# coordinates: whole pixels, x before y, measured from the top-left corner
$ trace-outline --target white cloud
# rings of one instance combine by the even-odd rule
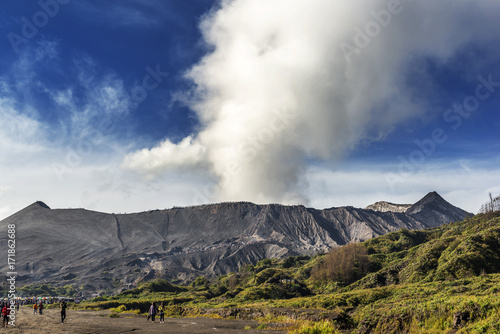
[[[2,78],[2,81],[7,80],[10,87],[8,88],[9,94],[16,94],[16,96],[22,96],[24,101],[33,102],[32,92],[34,87],[43,87],[43,83],[37,75],[42,69],[51,68],[58,57],[58,43],[53,41],[43,40],[30,44],[30,47],[23,48],[19,54],[17,60],[12,64],[10,72]]]
[[[14,212],[11,207],[12,206],[0,206],[0,219],[7,217]]]
[[[68,80],[67,73],[63,73],[59,66],[60,59],[58,42],[43,40],[24,48],[12,65],[11,70],[0,77],[0,90],[4,107],[7,103],[11,110],[10,114],[16,113],[18,119],[23,119],[25,123],[29,121],[33,124],[26,125],[34,131],[41,127],[46,114],[53,114],[58,121],[51,121],[50,126],[45,127],[46,136],[50,136],[53,141],[66,141],[70,139],[78,141],[96,129],[100,130],[104,127],[109,127],[111,123],[117,123],[118,119],[127,115],[132,107],[132,103],[122,80],[113,72],[99,70],[99,66],[92,58],[85,54],[76,57],[73,61],[74,80]],[[62,80],[70,82],[64,89],[56,88],[47,83],[44,77],[44,71],[49,71]],[[53,106],[46,103],[46,97],[53,101]],[[31,131],[27,131],[26,136],[31,139]],[[40,97],[42,91],[46,96]],[[78,90],[78,94],[73,93]]]
[[[192,137],[185,137],[180,143],[176,144],[173,143],[168,139],[157,146],[150,150],[144,149],[127,156],[122,166],[127,169],[132,169],[140,168],[150,173],[156,173],[163,172],[167,170],[175,170],[182,167],[187,163],[191,166],[195,167],[204,162],[205,160],[204,154],[205,148],[198,143],[194,142]],[[164,159],[168,156],[168,160]]]
[[[11,188],[9,187],[4,186],[0,186],[0,197],[4,196],[7,192],[11,190]]]
[[[126,128],[122,121],[131,109],[130,102],[122,81],[116,74],[99,72],[95,63],[86,56],[82,62],[87,66],[75,66],[76,80],[61,90],[56,89],[47,84],[40,73],[41,68],[47,70],[58,67],[57,44],[45,42],[30,45],[11,66],[13,70],[0,76],[0,176],[0,194],[2,201],[0,208],[0,218],[7,216],[37,200],[52,202],[56,205],[81,207],[90,198],[100,198],[101,182],[93,177],[94,172],[104,168],[115,160],[122,160],[124,148],[115,138],[115,130]],[[41,104],[39,94],[45,94]],[[109,203],[117,204],[113,199]],[[47,104],[52,99],[53,105]],[[90,196],[83,196],[84,191]]]
[[[416,57],[430,57],[443,64],[469,43],[489,44],[497,21],[492,12],[499,9],[499,3],[489,2],[456,1],[445,10],[438,6],[406,1],[395,7],[388,1],[258,0],[228,0],[204,18],[201,24],[204,40],[214,49],[186,74],[197,87],[187,100],[199,117],[203,127],[200,132],[176,145],[167,139],[155,148],[134,153],[125,159],[125,165],[140,171],[160,175],[171,168],[183,167],[188,171],[202,162],[214,176],[216,186],[209,183],[200,190],[206,198],[221,200],[250,200],[260,202],[286,202],[308,201],[304,192],[305,172],[309,159],[338,159],[351,150],[362,140],[382,138],[403,121],[424,115],[426,110],[425,96],[420,96],[407,86],[408,67]],[[345,54],[345,43],[357,48],[354,54]],[[200,152],[199,159],[193,158],[191,152]]]
[[[69,122],[67,124],[71,136],[78,138],[86,135],[96,129],[102,130],[99,125],[103,123],[113,123],[117,122],[129,113],[131,106],[130,98],[125,89],[122,81],[113,74],[109,74],[101,77],[99,76],[84,79],[92,81],[86,88],[83,104],[73,99],[70,90],[53,92],[53,98],[55,102],[59,103],[64,110],[68,115]],[[80,81],[79,83],[84,86],[88,83]]]
[[[24,114],[17,111],[16,106],[16,102],[9,98],[0,98],[0,150],[2,154],[0,157],[0,161],[5,164],[11,164],[13,159],[21,159],[27,155],[35,153],[43,150],[45,138],[44,131],[44,125]]]

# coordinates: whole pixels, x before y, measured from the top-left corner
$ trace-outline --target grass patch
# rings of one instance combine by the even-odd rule
[[[308,321],[303,322],[299,322],[294,326],[295,328],[290,329],[289,332],[291,334],[335,334],[340,333],[331,322],[327,321],[314,322]]]

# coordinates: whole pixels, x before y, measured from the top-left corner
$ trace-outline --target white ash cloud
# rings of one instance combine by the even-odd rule
[[[347,1],[313,0],[236,0],[221,2],[219,7],[205,16],[200,24],[204,41],[213,49],[186,74],[196,88],[185,97],[201,121],[201,130],[176,145],[167,139],[152,149],[146,149],[127,155],[122,167],[160,176],[170,170],[196,171],[201,168],[212,174],[217,186],[201,185],[199,193],[211,200],[243,200],[285,203],[307,201],[304,190],[305,171],[311,160],[333,160],[341,158],[354,149],[362,141],[381,140],[403,121],[424,115],[428,109],[425,99],[408,86],[408,68],[416,57],[428,57],[444,63],[469,43],[488,43],[497,23],[494,13],[500,9],[499,2],[447,1],[433,5],[415,1],[381,1],[369,0]]]

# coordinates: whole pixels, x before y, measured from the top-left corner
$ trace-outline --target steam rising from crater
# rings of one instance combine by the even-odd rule
[[[176,144],[166,139],[156,147],[135,152],[126,157],[122,166],[146,173],[152,177],[174,170],[190,171],[205,170],[213,176],[215,185],[203,185],[194,193],[212,200],[242,200],[289,203],[306,202],[302,192],[306,184],[305,171],[310,160],[339,160],[362,142],[381,140],[403,121],[423,115],[427,106],[425,100],[409,87],[407,73],[419,72],[409,70],[415,57],[429,57],[443,64],[471,41],[486,44],[489,32],[496,29],[494,12],[500,9],[499,2],[447,1],[428,3],[421,1],[381,1],[369,0],[347,1],[313,0],[237,0],[220,2],[220,6],[204,16],[200,25],[204,41],[213,49],[186,73],[195,88],[183,94],[183,99],[195,111],[201,122],[201,130]]]

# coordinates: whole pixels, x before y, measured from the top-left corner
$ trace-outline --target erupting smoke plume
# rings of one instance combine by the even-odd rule
[[[202,18],[201,27],[204,40],[213,50],[185,74],[194,84],[194,91],[185,94],[185,99],[200,119],[201,130],[176,144],[167,139],[156,147],[136,152],[127,156],[123,164],[125,168],[141,171],[153,176],[173,170],[187,171],[200,168],[212,173],[217,184],[207,195],[212,200],[243,200],[286,203],[303,201],[304,172],[310,159],[330,160],[341,158],[362,141],[381,140],[403,121],[423,115],[429,109],[424,96],[416,95],[410,84],[414,85],[418,78],[408,78],[408,73],[417,74],[415,59],[428,58],[443,64],[468,43],[486,43],[485,25],[496,29],[494,12],[500,9],[498,2],[488,1],[382,1],[368,0],[346,1],[314,0],[237,0],[220,2],[220,6]],[[474,20],[481,20],[481,25],[476,25]]]

